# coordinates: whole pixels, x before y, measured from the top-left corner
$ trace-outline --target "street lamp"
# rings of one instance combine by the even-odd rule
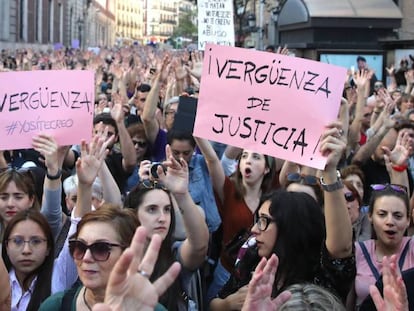
[[[249,29],[253,32],[254,30],[255,32],[256,24],[256,18],[254,14],[250,13],[247,18],[248,22]]]

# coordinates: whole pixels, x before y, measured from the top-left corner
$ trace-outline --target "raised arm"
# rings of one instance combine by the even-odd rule
[[[137,163],[136,155],[134,146],[131,138],[125,126],[124,119],[123,101],[127,102],[124,96],[118,96],[118,98],[114,95],[114,105],[111,111],[111,116],[115,121],[117,126],[120,145],[122,156],[122,165],[125,172],[130,173],[133,171]]]
[[[155,77],[151,86],[151,89],[147,97],[145,102],[143,111],[141,116],[147,138],[153,144],[155,143],[160,127],[160,126],[156,118],[157,105],[159,98],[160,89],[162,84],[167,81],[168,75],[168,64],[170,60],[168,55],[164,57],[161,68]]]
[[[405,186],[409,192],[408,168],[408,160],[412,151],[412,147],[413,140],[408,132],[403,129],[399,131],[397,138],[396,143],[392,151],[390,151],[388,147],[383,146],[384,154],[384,158],[387,170],[389,174],[391,183],[395,184],[399,184]],[[410,195],[408,191],[408,196],[410,199]]]
[[[182,216],[187,236],[179,250],[183,266],[190,270],[195,270],[204,262],[208,247],[209,233],[205,220],[199,209],[193,201],[188,190],[188,166],[186,161],[182,159],[178,162],[173,156],[169,146],[167,144],[166,149],[167,161],[163,162],[167,167],[167,171],[165,175],[163,169],[159,167],[158,172],[160,181],[164,183],[174,196],[176,200]]]
[[[361,124],[363,117],[363,109],[366,104],[366,90],[369,86],[369,80],[367,76],[367,71],[358,71],[354,77],[354,81],[357,86],[357,101],[355,109],[355,113],[354,118],[352,122],[349,127],[348,142],[351,148],[356,149],[354,148],[359,141],[359,137],[361,128]]]
[[[327,156],[327,162],[325,168],[322,173],[323,183],[321,182],[324,193],[324,212],[326,227],[326,247],[330,255],[334,258],[344,258],[350,256],[352,252],[352,227],[345,200],[342,189],[343,187],[342,183],[337,175],[337,166],[346,147],[346,139],[343,137],[340,123],[332,123],[327,128],[322,136],[320,151]]]
[[[202,153],[205,159],[208,169],[210,177],[212,181],[213,188],[216,193],[219,197],[222,203],[224,199],[223,187],[225,180],[225,174],[223,168],[219,159],[213,148],[208,140],[203,138],[194,137],[198,146]]]
[[[103,194],[103,198],[104,202],[122,206],[122,196],[119,188],[108,167],[107,166],[105,160],[102,164],[101,168],[98,173],[98,176],[102,185]]]
[[[395,122],[391,117],[392,105],[387,103],[386,106],[382,112],[379,118],[376,122],[381,122],[381,125],[378,130],[358,151],[352,159],[352,163],[358,165],[363,165],[369,158],[373,153],[382,140],[391,128],[394,126]]]
[[[404,93],[414,95],[414,69],[409,69],[411,70],[407,70],[404,75],[406,80],[406,87]]]
[[[92,185],[105,158],[108,152],[107,149],[108,144],[113,140],[113,136],[105,141],[107,131],[107,127],[104,131],[103,135],[95,135],[88,146],[85,141],[82,141],[81,146],[81,156],[76,163],[76,170],[78,178],[78,191],[76,207],[73,212],[73,216],[77,218],[81,217],[91,210],[92,189]]]
[[[70,146],[62,147],[58,147],[57,143],[53,137],[53,136],[45,134],[41,134],[33,138],[32,144],[34,149],[44,156],[47,173],[44,179],[42,204],[41,211],[48,221],[48,222],[51,227],[53,235],[56,238],[60,232],[63,225],[62,220],[61,195],[62,191],[62,184],[61,180],[63,160]]]

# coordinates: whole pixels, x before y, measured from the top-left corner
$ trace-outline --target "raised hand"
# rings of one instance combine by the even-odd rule
[[[91,142],[89,145],[84,141],[82,141],[81,146],[81,157],[77,160],[76,165],[76,170],[79,182],[79,184],[83,184],[92,185],[105,158],[108,152],[107,148],[114,138],[113,136],[107,138],[108,127],[106,127],[102,135],[98,134],[93,137]]]
[[[147,235],[145,227],[139,227],[136,231],[131,243],[130,247],[125,250],[115,265],[110,275],[105,294],[104,304],[97,304],[93,307],[92,311],[107,311],[136,310],[145,311],[154,310],[160,296],[164,293],[177,277],[180,271],[180,266],[177,262],[170,266],[166,273],[164,274],[153,283],[150,282],[149,278],[153,271],[159,252],[161,245],[161,239],[156,233],[152,237],[150,243],[144,255],[144,250],[147,244]]]
[[[384,257],[382,262],[383,264],[382,275],[383,273],[383,283],[384,287],[383,289],[384,297],[382,297],[378,289],[375,285],[371,285],[369,289],[374,303],[378,311],[408,311],[409,309],[407,294],[406,288],[399,269],[397,263],[397,256],[393,254],[390,258]]]
[[[186,70],[193,76],[199,80],[201,79],[202,72],[203,66],[203,55],[201,51],[195,51],[191,53],[192,57],[192,65],[190,69],[190,67],[186,67]]]
[[[287,45],[282,46],[284,47],[279,46],[276,51],[276,54],[287,55],[289,55],[289,48],[288,50]]]
[[[395,68],[393,64],[388,68],[388,67],[385,68],[388,75],[389,76],[391,77],[395,75]]]
[[[169,145],[166,146],[166,156],[167,160],[162,163],[168,168],[165,174],[161,166],[158,167],[157,172],[160,180],[172,193],[177,194],[183,194],[188,192],[188,179],[189,181],[188,173],[188,164],[183,158],[177,159],[173,157],[171,149]]]
[[[124,122],[125,113],[124,108],[124,102],[125,104],[127,103],[127,99],[123,96],[119,94],[112,94],[112,98],[113,106],[110,112],[111,113],[111,117],[114,119],[117,124]]]
[[[248,292],[242,311],[272,311],[276,310],[291,297],[291,293],[287,291],[283,292],[274,299],[271,298],[273,285],[278,266],[278,257],[273,253],[270,259],[262,258],[255,270],[252,278],[248,286]]]
[[[340,122],[334,122],[329,124],[326,129],[321,138],[320,149],[322,155],[327,156],[326,168],[333,168],[336,170],[337,165],[341,158],[346,147],[346,138]]]
[[[408,132],[403,129],[399,131],[396,143],[392,151],[388,147],[384,146],[382,148],[385,154],[388,158],[391,164],[400,166],[402,165],[406,165],[410,156],[412,149],[413,140]]]
[[[187,72],[185,69],[177,59],[174,59],[172,63],[172,67],[173,65],[176,80],[184,80],[187,76]]]
[[[32,144],[33,148],[45,157],[45,166],[51,171],[56,171],[60,168],[58,162],[59,156],[58,149],[58,145],[56,141],[52,135],[44,134],[40,134],[37,136],[33,137]]]
[[[414,70],[412,69],[408,70],[407,70],[404,75],[408,85],[413,85],[414,83]]]
[[[363,92],[365,92],[366,89],[369,84],[369,81],[370,79],[368,71],[362,70],[363,71],[359,71],[355,72],[353,79],[357,87],[357,90]]]

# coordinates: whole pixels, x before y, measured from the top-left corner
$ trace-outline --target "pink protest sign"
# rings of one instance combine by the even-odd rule
[[[31,148],[32,137],[40,133],[48,133],[54,135],[59,145],[68,145],[80,143],[81,139],[90,140],[92,135],[92,122],[94,107],[94,73],[90,71],[29,71],[27,72],[10,72],[0,73],[0,150]]]
[[[206,48],[194,131],[194,135],[215,141],[252,150],[305,165],[320,169],[324,168],[326,160],[319,152],[319,140],[325,125],[336,119],[341,99],[346,68],[339,67],[314,61],[277,54],[210,44]]]

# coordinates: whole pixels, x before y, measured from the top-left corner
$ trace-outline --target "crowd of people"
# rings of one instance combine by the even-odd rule
[[[380,82],[362,55],[356,59],[357,71],[348,70],[337,120],[325,125],[318,149],[328,159],[323,171],[263,154],[254,149],[244,149],[207,140],[174,126],[181,97],[197,97],[202,78],[203,53],[198,51],[164,50],[152,47],[133,46],[89,51],[71,49],[50,51],[18,50],[3,50],[0,56],[0,72],[36,70],[91,70],[95,72],[95,99],[93,129],[78,145],[59,146],[52,133],[37,133],[32,140],[32,149],[0,150],[0,233],[2,252],[0,264],[0,310],[76,310],[80,311],[143,310],[392,310],[406,311],[413,307],[414,235],[414,64],[411,58],[402,60],[400,68],[385,68],[390,78]],[[267,51],[288,55],[287,48]]]

